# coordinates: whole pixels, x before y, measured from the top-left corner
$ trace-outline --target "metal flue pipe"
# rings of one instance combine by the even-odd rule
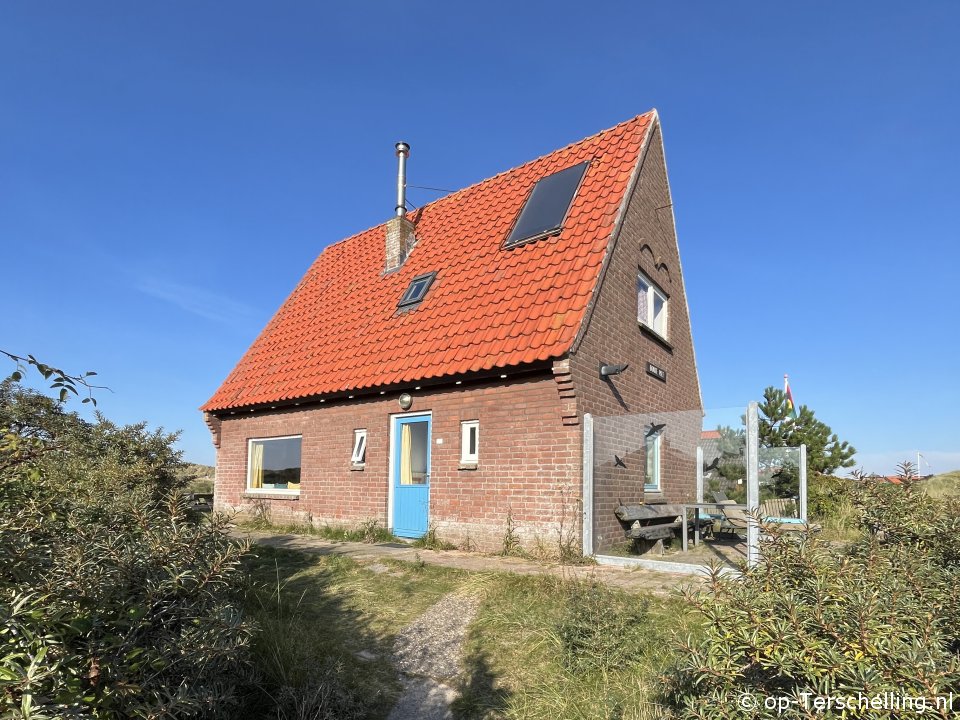
[[[406,163],[410,150],[410,146],[403,141],[396,143],[396,152],[398,159],[397,200],[395,211],[398,217],[404,217],[406,213],[406,201],[405,197],[406,181]]]

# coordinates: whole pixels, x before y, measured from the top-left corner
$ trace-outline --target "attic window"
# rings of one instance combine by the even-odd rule
[[[417,304],[422,301],[436,276],[436,272],[432,272],[414,277],[398,304],[399,308],[409,307]]]
[[[584,162],[542,178],[536,183],[521,212],[505,245],[510,246],[549,235],[561,230],[567,213],[589,163]]]

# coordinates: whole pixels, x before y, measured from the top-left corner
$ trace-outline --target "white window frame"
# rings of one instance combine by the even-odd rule
[[[301,485],[302,483],[303,468],[302,443],[302,434],[290,435],[253,438],[248,438],[248,449],[246,461],[246,480],[245,493],[252,494],[277,494],[300,495],[300,488],[252,488],[250,481],[251,468],[250,461],[253,442],[267,442],[275,440],[298,439],[301,441]]]
[[[637,310],[638,322],[666,340],[669,336],[669,297],[644,273],[638,271],[637,282],[638,306]],[[641,290],[639,285],[642,281],[647,287],[646,309],[647,309],[646,317],[640,317],[639,298]],[[657,318],[654,314],[655,301],[658,297],[663,304],[661,328],[657,328]]]
[[[468,420],[461,422],[461,452],[460,463],[463,465],[479,465],[479,429],[480,425],[479,420]],[[471,454],[469,451],[471,430],[475,431],[475,452]]]
[[[354,432],[354,440],[351,458],[351,464],[356,465],[365,465],[365,457],[367,446],[367,429],[356,429]]]
[[[644,492],[660,492],[662,485],[662,438],[663,432],[661,430],[651,435],[647,435],[644,442],[645,456],[644,460],[645,464],[644,469]],[[651,439],[652,441],[652,448],[655,453],[654,476],[654,483],[647,483],[646,472],[647,466],[649,459],[648,455],[651,451]]]

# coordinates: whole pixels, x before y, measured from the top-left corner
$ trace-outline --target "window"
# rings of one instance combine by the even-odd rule
[[[535,185],[520,214],[506,244],[509,246],[548,235],[560,230],[564,220],[589,163],[584,162],[540,179]]]
[[[664,338],[668,337],[668,297],[654,285],[642,272],[637,278],[638,321]]]
[[[367,437],[367,431],[364,429],[358,429],[354,431],[354,441],[351,462],[355,465],[361,465],[365,463],[365,457]]]
[[[662,433],[659,431],[652,431],[645,437],[645,457],[646,461],[644,491],[659,491],[661,487],[661,447]]]
[[[276,438],[250,439],[248,446],[248,489],[253,491],[270,490],[299,491],[301,471],[301,436],[289,436]]]
[[[475,420],[472,421],[465,421],[461,423],[461,464],[466,465],[478,465],[479,422]]]
[[[398,304],[398,307],[408,307],[416,304],[422,301],[436,276],[436,272],[427,273],[413,278],[413,279]]]

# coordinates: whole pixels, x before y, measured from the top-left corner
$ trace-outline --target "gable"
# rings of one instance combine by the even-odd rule
[[[417,241],[402,267],[385,275],[385,225],[381,225],[327,247],[203,409],[211,411],[363,390],[475,372],[491,371],[560,358],[570,350],[597,282],[598,275],[633,172],[656,116],[651,112],[433,202],[408,216],[414,225]],[[589,163],[559,233],[507,248],[505,242],[534,186],[541,178],[585,162]],[[397,306],[414,277],[436,273],[422,302],[406,310]]]

